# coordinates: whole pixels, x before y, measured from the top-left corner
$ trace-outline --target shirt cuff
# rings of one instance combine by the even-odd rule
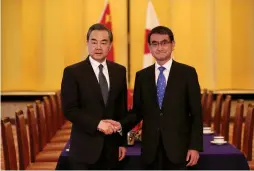
[[[122,137],[122,126],[121,129],[117,131]]]

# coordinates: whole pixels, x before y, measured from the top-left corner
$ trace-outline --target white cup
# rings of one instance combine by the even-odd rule
[[[214,140],[212,140],[216,143],[223,143],[224,141],[224,137],[222,136],[214,136]]]
[[[211,133],[212,130],[211,127],[203,127],[203,133]]]

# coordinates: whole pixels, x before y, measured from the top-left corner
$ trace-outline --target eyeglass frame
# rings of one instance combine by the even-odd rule
[[[172,41],[164,40],[163,40],[159,42],[155,41],[154,41],[151,43],[148,44],[153,48],[158,48],[159,46],[159,45],[163,48],[165,48],[167,45],[172,43]]]

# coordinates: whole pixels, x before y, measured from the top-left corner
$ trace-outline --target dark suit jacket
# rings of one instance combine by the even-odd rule
[[[127,110],[127,98],[126,69],[122,66],[113,62],[107,61],[108,73],[109,71],[110,89],[107,105],[105,106],[98,81],[88,58],[84,61],[67,67],[64,70],[61,88],[63,111],[66,118],[73,123],[70,139],[70,158],[78,162],[84,162],[88,164],[92,164],[96,162],[100,156],[103,147],[106,143],[107,155],[114,162],[118,162],[118,147],[123,144],[123,137],[117,133],[107,136],[97,130],[97,127],[101,119],[112,119],[118,121],[122,119]]]
[[[155,64],[136,73],[134,93],[134,100],[133,109],[129,115],[122,122],[123,131],[127,132],[143,118],[142,143],[142,157],[145,163],[149,164],[154,160],[159,140],[159,132],[161,135],[167,156],[172,163],[181,163],[185,161],[188,149],[193,149],[201,151],[203,146],[202,133],[201,97],[197,74],[194,68],[177,62],[173,61],[167,83],[167,85],[164,97],[162,109],[160,109],[157,100],[155,76]]]

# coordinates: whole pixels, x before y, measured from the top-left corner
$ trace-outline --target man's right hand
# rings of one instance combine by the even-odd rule
[[[107,135],[109,135],[113,133],[114,133],[114,128],[112,124],[103,120],[101,120],[98,125],[97,129]]]
[[[121,130],[122,128],[120,123],[116,121],[109,119],[107,119],[103,121],[106,121],[104,122],[110,123],[113,127],[115,132]]]

